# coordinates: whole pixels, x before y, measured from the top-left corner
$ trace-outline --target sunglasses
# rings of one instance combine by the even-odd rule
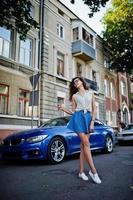
[[[79,83],[77,82],[81,80],[78,78],[77,77],[74,81],[74,85],[75,84]]]

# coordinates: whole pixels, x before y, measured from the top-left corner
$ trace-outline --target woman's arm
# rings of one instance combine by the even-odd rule
[[[75,110],[77,106],[74,94],[72,97],[72,112],[75,112]]]
[[[92,121],[95,121],[96,113],[96,105],[94,93],[93,92],[92,99]]]
[[[94,125],[96,114],[96,108],[95,97],[93,93],[92,100],[92,118],[90,126],[90,132],[89,130],[90,133],[94,131]]]
[[[68,114],[72,115],[75,110],[76,106],[76,104],[74,96],[72,98],[72,110],[66,109],[64,106],[64,104],[62,104],[58,106],[59,110],[60,110]]]
[[[65,108],[64,105],[65,104],[62,104],[58,106],[59,110],[60,110],[68,114],[72,115],[74,113],[70,110]]]

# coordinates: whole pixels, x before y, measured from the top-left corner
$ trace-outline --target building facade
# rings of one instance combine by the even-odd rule
[[[130,115],[129,104],[129,96],[128,85],[128,81],[126,73],[119,73],[121,72],[117,73],[117,91],[119,95],[117,102],[118,102],[118,126],[122,125],[121,124],[121,123],[125,125],[130,123],[131,121]]]
[[[45,61],[42,66],[42,70],[44,74],[41,80],[42,92],[40,105],[41,107],[41,113],[40,118],[42,122],[46,119],[53,117],[64,115],[64,114],[58,111],[57,106],[60,102],[64,103],[67,108],[71,105],[68,101],[69,93],[68,95],[69,84],[72,78],[76,76],[80,76],[84,77],[94,91],[96,98],[97,114],[97,118],[100,119],[115,128],[119,127],[121,122],[130,123],[129,103],[128,92],[127,79],[126,75],[121,73],[117,73],[109,69],[109,64],[110,57],[109,52],[105,50],[102,39],[86,24],[73,13],[63,4],[59,1],[49,0],[45,0],[44,13],[44,36],[44,51],[43,56]]]
[[[129,101],[129,106],[130,118],[130,122],[133,123],[133,75],[128,76],[128,80],[127,78],[128,82],[128,87]]]
[[[97,117],[104,121],[106,120],[105,113],[104,85],[104,62],[102,41],[100,37],[89,27],[80,19],[75,15],[59,1],[45,0],[44,13],[44,37],[42,59],[44,61],[42,64],[41,88],[40,115],[40,119],[42,122],[47,119],[58,116],[63,115],[57,108],[59,103],[62,102],[64,103],[66,107],[70,107],[68,90],[71,79],[76,76],[80,76],[84,77],[94,91],[96,95]]]
[[[85,78],[90,87],[94,92],[96,97],[97,118],[113,127],[118,127],[121,121],[130,122],[129,105],[127,83],[127,79],[124,74],[116,73],[108,69],[109,55],[105,50],[102,39],[85,23],[67,8],[64,4],[57,0],[44,0],[40,1],[36,0],[32,0],[32,5],[33,17],[40,25],[40,30],[30,30],[25,41],[20,41],[19,36],[15,30],[8,30],[4,27],[0,27],[0,130],[3,131],[9,127],[9,130],[29,128],[38,125],[51,118],[65,115],[66,114],[58,110],[58,104],[63,103],[67,108],[71,107],[71,103],[69,101],[69,85],[72,78],[76,76],[81,76]]]
[[[25,41],[20,40],[18,34],[15,29],[13,30],[7,30],[6,27],[0,27],[0,128],[1,132],[5,130],[23,129],[31,126],[32,120],[31,116],[33,111],[34,115],[33,125],[37,125],[39,111],[38,110],[38,106],[34,104],[34,108],[32,111],[32,105],[31,101],[32,91],[33,90],[31,77],[38,72],[38,56],[39,34],[39,30],[35,29],[34,30],[30,30]],[[39,2],[34,0],[32,3],[32,15],[39,24],[39,11],[40,7]],[[35,89],[37,90],[37,86]]]

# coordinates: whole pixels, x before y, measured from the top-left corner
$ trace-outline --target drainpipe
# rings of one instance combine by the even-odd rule
[[[39,70],[41,74],[42,66],[42,37],[43,31],[44,21],[43,23],[44,19],[43,21],[44,15],[44,0],[40,0],[40,17],[39,15],[40,20],[40,24],[39,39],[39,47],[38,56],[38,60]],[[40,107],[41,103],[41,91],[42,93],[41,88],[41,82],[42,76],[40,76],[38,87],[40,88],[38,88],[39,92],[39,96],[38,99],[39,97],[38,112],[39,117],[38,122],[38,126],[40,126],[40,118],[41,120],[40,111],[41,105]]]

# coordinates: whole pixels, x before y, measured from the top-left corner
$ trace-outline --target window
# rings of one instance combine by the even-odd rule
[[[116,95],[115,94],[115,86],[113,82],[111,81],[110,85],[111,97],[113,99],[115,99]]]
[[[21,89],[19,89],[19,95],[18,110],[18,115],[21,116],[30,116],[29,108],[30,96],[30,91],[25,90]]]
[[[99,115],[100,117],[99,110],[99,103],[98,102],[94,103],[96,104],[96,118],[99,119],[100,118]]]
[[[66,126],[70,119],[68,118],[55,118],[57,119],[53,119],[49,120],[42,125],[41,127],[46,127],[59,126]]]
[[[0,27],[0,55],[1,55],[8,58],[11,56],[11,31],[10,30],[6,30],[5,28]]]
[[[60,24],[58,22],[57,27],[57,34],[60,38],[64,39],[64,27]]]
[[[82,76],[82,65],[79,63],[77,63],[77,76]]]
[[[87,43],[93,47],[93,35],[92,35],[83,28],[82,29],[82,34],[83,40],[87,42]]]
[[[92,70],[92,80],[96,82],[96,71]]]
[[[57,97],[57,101],[58,105],[63,104],[64,104],[64,98],[61,97]],[[63,112],[59,110],[59,116],[64,116],[64,113]]]
[[[32,41],[31,39],[27,39],[24,41],[20,41],[20,58],[19,59],[20,63],[25,64],[23,65],[31,66],[32,64],[32,44],[33,46]]]
[[[120,86],[121,84],[121,94],[126,96],[126,84],[122,79]]]
[[[77,27],[73,29],[73,39],[74,41],[79,39],[79,31],[78,27]]]
[[[32,5],[31,7],[30,14],[33,19],[35,16],[35,7]]]
[[[106,110],[106,124],[110,124],[111,120],[110,117],[111,119],[110,115],[110,111],[108,110]]]
[[[133,92],[133,82],[131,82],[130,84],[130,88],[132,88],[130,90],[132,94]]]
[[[94,123],[94,126],[103,126],[104,124],[100,121],[96,120]]]
[[[110,63],[109,58],[105,57],[104,60],[104,66],[105,68],[109,68],[110,67]]]
[[[133,124],[128,124],[125,129],[125,130],[129,130],[133,129]]]
[[[58,13],[62,16],[64,16],[64,12],[62,10],[58,9]]]
[[[112,125],[115,126],[116,126],[116,112],[112,112]]]
[[[57,73],[59,76],[63,76],[64,78],[64,55],[58,51],[57,52]]]
[[[104,85],[105,89],[104,87],[105,91],[105,96],[110,96],[109,87],[109,82],[106,78],[104,81]]]
[[[126,124],[130,123],[129,122],[128,117],[128,111],[126,107],[124,108],[123,109],[123,122]]]
[[[0,84],[0,113],[5,114],[9,113],[8,112],[8,106],[9,92],[9,87],[5,85]]]

